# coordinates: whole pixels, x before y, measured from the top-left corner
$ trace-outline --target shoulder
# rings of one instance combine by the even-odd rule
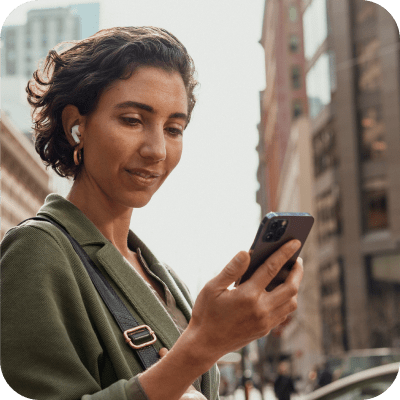
[[[54,231],[49,223],[38,223],[30,223],[12,229],[7,233],[1,245],[2,312],[6,308],[39,309],[44,313],[58,315],[60,309],[67,314],[72,308],[81,307],[82,290],[90,290],[90,279],[85,273],[83,265],[67,239],[63,237],[61,232]],[[7,318],[13,322],[12,315]]]
[[[2,257],[10,251],[19,250],[20,254],[28,250],[34,253],[43,251],[50,247],[54,250],[56,248],[62,249],[65,247],[65,243],[62,237],[63,236],[58,229],[48,222],[42,221],[29,220],[23,224],[10,229],[4,237],[1,243],[2,252],[1,253]]]
[[[41,221],[29,221],[24,224],[13,228],[7,232],[1,244],[2,275],[27,273],[28,271],[43,272],[47,269],[51,269],[52,273],[65,269],[62,266],[74,257],[74,252],[68,241],[58,229],[47,222]]]

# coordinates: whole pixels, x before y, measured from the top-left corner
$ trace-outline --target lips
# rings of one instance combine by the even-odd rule
[[[126,170],[136,183],[143,186],[150,186],[156,183],[158,180],[162,175],[162,174],[156,171],[149,170],[140,168],[135,168],[133,169],[126,169]]]

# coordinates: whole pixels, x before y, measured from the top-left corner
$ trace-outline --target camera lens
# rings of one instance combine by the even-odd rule
[[[281,227],[277,230],[276,235],[280,237],[284,234],[285,230],[285,228],[283,227]]]
[[[275,221],[271,223],[269,227],[271,231],[272,230],[275,231],[280,225],[281,224],[277,221]]]
[[[263,239],[264,241],[269,242],[273,241],[274,239],[274,233],[272,232],[268,232],[264,235]]]

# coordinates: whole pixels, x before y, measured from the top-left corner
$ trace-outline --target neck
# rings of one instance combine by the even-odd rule
[[[117,203],[108,197],[99,187],[95,187],[82,180],[77,179],[74,183],[69,193],[66,198],[84,213],[88,219],[90,219],[103,235],[119,250],[123,256],[127,257],[130,252],[127,242],[127,238],[133,209]]]

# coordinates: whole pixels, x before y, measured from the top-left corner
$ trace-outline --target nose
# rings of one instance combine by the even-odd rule
[[[140,149],[140,154],[143,158],[151,160],[157,162],[165,160],[166,156],[166,146],[163,126],[157,126],[150,127],[144,134],[144,139],[142,145]]]

